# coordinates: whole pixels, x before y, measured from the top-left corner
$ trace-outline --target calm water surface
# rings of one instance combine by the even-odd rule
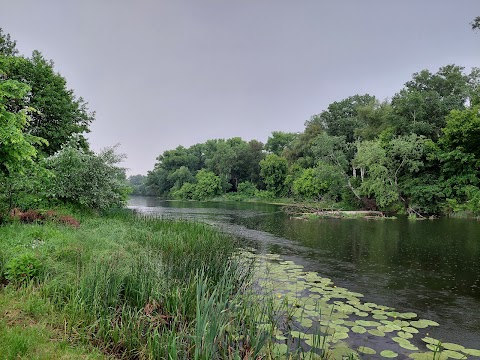
[[[281,254],[283,258],[305,266],[305,270],[314,271],[333,280],[335,284],[366,295],[362,300],[393,307],[402,312],[415,312],[421,317],[441,323],[439,327],[429,328],[430,335],[445,342],[453,342],[472,348],[480,348],[480,221],[449,219],[414,221],[403,218],[382,221],[358,219],[352,220],[331,219],[306,221],[289,218],[278,206],[272,205],[245,203],[214,203],[167,201],[146,197],[132,197],[128,205],[143,212],[158,216],[191,219],[207,222],[244,239],[246,245],[256,247],[259,251]]]

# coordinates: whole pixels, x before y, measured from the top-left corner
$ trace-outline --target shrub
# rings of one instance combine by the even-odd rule
[[[26,282],[37,277],[40,273],[41,263],[34,255],[29,253],[25,253],[15,257],[8,261],[5,267],[5,278],[14,283],[18,284]]]
[[[47,167],[53,172],[54,176],[50,190],[49,196],[54,199],[59,199],[67,203],[72,203],[83,207],[101,210],[124,205],[127,199],[130,189],[126,181],[125,170],[115,165],[123,160],[124,156],[115,153],[115,147],[108,148],[97,154],[85,151],[76,143],[72,141],[55,154],[47,159]]]
[[[252,197],[256,194],[255,193],[257,190],[256,186],[252,183],[248,181],[246,181],[238,184],[237,188],[237,192],[240,194],[250,197]]]

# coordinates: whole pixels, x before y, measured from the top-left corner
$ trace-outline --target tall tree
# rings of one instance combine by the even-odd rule
[[[406,83],[404,88],[392,98],[392,106],[395,114],[394,125],[398,134],[403,134],[416,133],[437,140],[440,135],[441,130],[445,125],[445,117],[453,110],[461,110],[465,109],[466,104],[471,101],[473,90],[471,84],[475,83],[478,79],[478,75],[475,71],[468,75],[463,73],[464,68],[459,66],[452,65],[448,65],[440,68],[438,72],[434,74],[427,70],[423,70],[418,73],[414,73],[412,79]]]
[[[288,167],[287,160],[284,158],[274,154],[269,154],[260,163],[261,170],[260,173],[266,186],[267,190],[272,192],[276,196],[280,196],[285,195],[285,182],[287,174]]]
[[[12,40],[10,34],[6,34],[4,33],[2,28],[0,26],[0,56],[14,56],[18,54],[18,50],[16,48],[16,41]]]
[[[82,147],[88,149],[88,144],[82,134],[89,132],[89,126],[94,118],[94,114],[89,112],[84,100],[75,96],[72,90],[67,88],[66,80],[54,70],[54,63],[45,59],[39,51],[34,51],[31,57],[16,56],[15,42],[11,40],[9,35],[0,31],[0,73],[4,79],[16,80],[29,86],[30,90],[27,96],[20,101],[9,105],[8,109],[15,112],[24,107],[30,107],[37,110],[31,114],[31,120],[27,126],[27,131],[31,134],[46,139],[49,144],[36,144],[37,149],[41,152],[50,155],[59,150],[68,140],[72,135],[76,135]]]
[[[329,105],[327,110],[322,112],[319,116],[319,119],[322,126],[326,131],[328,135],[337,136],[344,136],[347,142],[355,142],[355,129],[360,128],[361,126],[360,120],[357,116],[359,107],[374,104],[376,100],[375,97],[368,94],[364,95],[355,95],[338,102],[335,102]]]
[[[288,147],[297,136],[297,134],[293,133],[277,131],[273,131],[270,137],[268,137],[265,147],[266,150],[279,156],[281,156],[284,150]]]

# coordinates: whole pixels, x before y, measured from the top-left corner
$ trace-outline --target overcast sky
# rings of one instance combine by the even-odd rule
[[[145,174],[152,169],[158,155],[179,145],[187,146],[214,138],[242,137],[246,140],[255,139],[265,142],[272,131],[303,132],[305,120],[325,109],[332,102],[357,94],[369,93],[383,99],[393,96],[414,73],[426,68],[434,72],[441,66],[454,63],[468,69],[480,66],[480,32],[472,31],[469,24],[480,12],[480,0],[340,0],[334,1],[312,0],[215,0],[138,0],[134,1],[108,0],[0,0],[0,26],[16,40],[21,54],[30,55],[35,48],[54,61],[56,70],[62,74],[77,96],[82,96],[97,115],[88,137],[94,150],[120,143],[120,151],[129,155],[124,164],[131,174]]]

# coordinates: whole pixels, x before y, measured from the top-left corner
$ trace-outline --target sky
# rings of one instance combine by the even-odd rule
[[[472,67],[480,67],[480,32],[473,32],[469,24],[480,12],[480,0],[339,0],[333,1],[311,0],[129,0],[0,0],[0,26],[16,40],[20,53],[28,56],[36,49],[55,62],[55,69],[66,78],[68,87],[88,102],[89,109],[97,114],[87,137],[95,151],[120,143],[119,151],[129,156],[123,164],[129,175],[144,174],[153,169],[157,155],[181,145],[187,147],[210,139],[238,137],[266,142],[272,131],[302,132],[306,120],[326,109],[330,103],[357,94],[369,93],[382,100],[392,97],[415,72],[425,69],[435,72],[442,66],[454,63],[469,72]]]

